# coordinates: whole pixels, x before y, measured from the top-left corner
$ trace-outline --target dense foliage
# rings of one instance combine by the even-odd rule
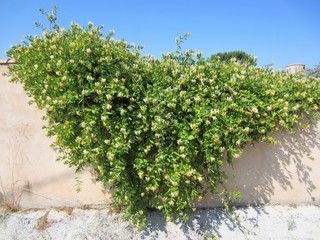
[[[10,67],[10,75],[13,81],[22,83],[26,91],[38,108],[45,110],[46,127],[49,136],[55,136],[55,146],[60,149],[62,159],[67,165],[75,166],[79,172],[87,165],[92,166],[97,180],[114,190],[113,196],[116,207],[121,207],[128,217],[141,224],[145,224],[145,212],[148,207],[161,210],[169,220],[182,215],[187,218],[188,210],[193,210],[195,200],[200,200],[207,190],[217,194],[219,185],[223,184],[226,176],[221,167],[226,161],[231,164],[233,160],[239,157],[246,143],[262,141],[273,142],[270,133],[279,128],[290,130],[300,122],[303,117],[316,118],[319,112],[320,96],[319,80],[312,78],[307,79],[299,75],[288,76],[280,72],[272,72],[267,69],[257,68],[247,62],[241,63],[233,59],[227,62],[219,60],[212,62],[206,60],[198,53],[191,51],[181,52],[180,44],[184,37],[177,40],[177,52],[164,54],[161,59],[148,56],[141,56],[140,48],[121,40],[115,40],[112,36],[112,32],[106,36],[90,22],[86,28],[73,23],[67,31],[57,25],[53,14],[46,14],[54,29],[43,31],[43,37],[29,37],[25,43],[13,46],[7,55],[19,64]]]
[[[320,64],[317,64],[313,69],[309,69],[309,71],[307,71],[307,75],[310,77],[313,77],[320,78]]]
[[[228,62],[229,62],[233,59],[241,63],[245,63],[246,62],[255,66],[257,65],[257,60],[253,55],[247,54],[247,53],[243,51],[238,50],[236,51],[225,52],[221,52],[211,55],[208,60],[208,61],[213,62],[217,60]]]

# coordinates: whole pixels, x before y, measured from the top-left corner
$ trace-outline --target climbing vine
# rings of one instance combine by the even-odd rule
[[[164,54],[161,58],[141,55],[141,48],[121,40],[114,40],[112,31],[104,37],[101,27],[95,27],[90,21],[85,28],[73,22],[67,30],[56,24],[55,10],[50,14],[43,11],[50,23],[51,29],[43,29],[43,36],[26,37],[24,44],[17,44],[8,51],[7,55],[19,64],[10,66],[9,74],[13,82],[20,82],[37,107],[45,110],[46,127],[49,136],[55,136],[54,146],[60,150],[60,160],[80,171],[87,165],[93,166],[96,179],[113,190],[114,207],[121,207],[128,218],[142,225],[146,224],[146,210],[151,207],[162,211],[169,220],[181,216],[185,219],[194,207],[195,200],[200,200],[206,192],[218,193],[218,187],[222,185],[227,177],[221,167],[227,162],[230,164],[241,155],[242,150],[248,143],[264,141],[274,142],[271,133],[278,129],[292,130],[296,126],[300,124],[303,118],[314,120],[319,116],[320,92],[319,79],[298,75],[289,75],[254,66],[248,62],[239,63],[234,59],[228,62],[218,60],[209,61],[197,52],[189,50],[182,53],[181,43],[188,35],[177,39],[177,52]]]

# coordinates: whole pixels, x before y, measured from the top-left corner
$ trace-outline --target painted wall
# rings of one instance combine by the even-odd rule
[[[74,206],[111,203],[110,196],[107,190],[101,187],[99,183],[93,183],[89,169],[82,174],[75,174],[74,168],[70,168],[62,163],[56,161],[57,153],[49,146],[52,140],[47,137],[42,127],[45,123],[41,120],[42,112],[27,104],[28,99],[20,84],[10,83],[8,78],[1,75],[7,70],[6,64],[0,64],[0,201],[15,201],[23,207]],[[278,140],[278,144],[272,145],[261,143],[254,146],[247,146],[242,155],[234,164],[234,171],[229,166],[225,169],[231,176],[226,184],[232,189],[235,185],[242,194],[243,200],[239,203],[244,204],[320,204],[320,121],[316,125],[307,130],[301,131],[293,137],[283,132],[278,132],[274,135]],[[206,207],[219,205],[221,201],[217,197],[207,196],[197,205]],[[77,194],[76,190],[76,178],[82,182],[82,191]],[[306,154],[302,153],[303,149],[317,159],[311,160]]]
[[[286,68],[286,72],[289,74],[293,74],[303,71],[305,71],[305,64],[289,64],[291,65],[287,65]]]

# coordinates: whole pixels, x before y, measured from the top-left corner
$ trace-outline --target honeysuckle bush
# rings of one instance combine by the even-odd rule
[[[177,38],[177,51],[165,54],[160,58],[141,55],[141,48],[113,38],[113,31],[104,36],[100,27],[95,27],[91,22],[84,28],[73,22],[68,29],[60,28],[53,14],[46,14],[53,28],[51,30],[43,29],[43,36],[27,37],[25,42],[12,47],[7,54],[19,64],[9,66],[9,74],[13,82],[20,82],[31,99],[31,103],[45,110],[46,128],[49,136],[55,136],[54,146],[59,149],[62,162],[81,171],[88,165],[94,169],[94,175],[96,179],[113,190],[113,197],[116,208],[121,208],[127,217],[142,225],[146,224],[146,211],[149,207],[163,212],[167,219],[188,218],[188,213],[195,208],[195,200],[200,200],[208,192],[217,193],[227,177],[222,167],[226,162],[230,164],[241,155],[243,148],[249,143],[264,141],[274,142],[271,133],[278,129],[292,130],[305,118],[316,120],[319,116],[320,92],[319,79],[297,75],[290,75],[257,67],[247,62],[241,63],[234,60],[227,62],[218,60],[208,61],[199,53],[190,50],[182,52],[181,43],[187,36]]]

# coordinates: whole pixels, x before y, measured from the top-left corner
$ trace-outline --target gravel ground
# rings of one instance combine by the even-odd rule
[[[126,222],[120,222],[121,215],[109,212],[105,209],[75,209],[71,208],[57,209],[25,210],[14,213],[6,213],[0,211],[0,240],[57,239],[69,240],[114,239],[168,239],[181,240],[186,239],[190,240],[205,239],[282,239],[320,239],[320,207],[314,206],[301,206],[297,207],[279,206],[266,206],[264,207],[257,207],[239,208],[235,210],[230,214],[225,210],[221,208],[209,209],[199,209],[193,214],[188,222],[184,223],[179,221],[174,223],[165,221],[163,215],[158,212],[149,212],[149,223],[148,227],[141,231],[136,230],[135,227]]]

